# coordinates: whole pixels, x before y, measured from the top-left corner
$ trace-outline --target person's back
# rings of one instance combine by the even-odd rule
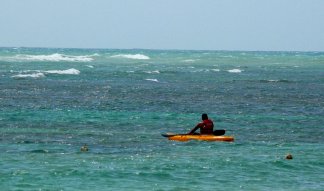
[[[202,124],[201,122],[200,133],[203,134],[213,134],[213,128],[214,126],[213,121],[207,118],[208,119],[203,120]]]
[[[213,129],[214,125],[212,120],[208,119],[208,115],[206,114],[202,114],[202,122],[197,124],[195,128],[194,128],[188,133],[190,134],[194,134],[195,131],[199,128],[200,128],[200,134],[213,134]]]

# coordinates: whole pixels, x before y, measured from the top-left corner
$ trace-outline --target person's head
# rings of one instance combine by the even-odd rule
[[[293,159],[293,156],[290,154],[289,153],[286,157],[287,160],[289,160]]]
[[[208,115],[205,113],[203,114],[202,115],[202,120],[207,120],[208,119]]]

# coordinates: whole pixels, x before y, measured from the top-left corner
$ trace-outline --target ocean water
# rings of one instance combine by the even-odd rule
[[[324,52],[269,52],[213,51],[151,50],[67,49],[24,48],[0,48],[0,190],[188,190],[324,190]],[[178,142],[170,141],[160,135],[165,132],[186,133],[199,122],[202,113],[207,113],[214,121],[217,129],[226,129],[226,135],[235,136],[235,142],[206,142],[200,141]],[[80,148],[85,144],[89,145],[89,152],[81,152]],[[288,152],[294,156],[292,160],[284,159]]]

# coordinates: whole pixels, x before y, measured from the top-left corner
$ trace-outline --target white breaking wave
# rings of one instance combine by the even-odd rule
[[[161,73],[157,70],[153,71],[145,71],[145,73],[152,74],[157,74]]]
[[[120,54],[111,56],[109,57],[113,58],[123,58],[134,59],[147,60],[151,58],[147,56],[142,54]]]
[[[45,75],[44,74],[39,72],[40,73],[26,74],[20,74],[12,76],[12,78],[38,78],[45,77]]]
[[[267,82],[279,82],[279,80],[267,80]]]
[[[228,70],[228,72],[233,73],[241,73],[243,71],[239,69],[230,69],[232,70]]]
[[[44,71],[45,73],[50,74],[66,74],[75,75],[79,75],[80,73],[80,71],[76,69],[72,68],[71,69],[63,70],[52,70]]]
[[[76,69],[72,68],[71,69],[63,70],[50,70],[46,71],[34,70],[26,70],[19,72],[19,74],[11,76],[13,78],[37,78],[46,77],[46,74],[52,74],[69,75],[79,75],[80,73],[80,71]],[[9,71],[12,73],[15,71]]]
[[[187,60],[183,60],[182,62],[191,63],[197,61],[193,59],[185,59]]]
[[[61,61],[74,62],[90,62],[94,60],[91,56],[88,55],[84,56],[79,56],[67,55],[56,53],[55,54],[45,55],[32,55],[22,54],[16,55],[12,57],[7,57],[6,60],[11,61],[48,61],[57,62]]]
[[[215,72],[220,72],[220,69],[210,69]]]
[[[157,79],[144,79],[148,81],[159,82]]]

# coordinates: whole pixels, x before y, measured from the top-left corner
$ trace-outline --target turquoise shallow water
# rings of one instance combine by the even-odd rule
[[[323,137],[324,125],[324,52],[258,52],[130,50],[0,48],[0,55],[0,187],[4,190],[323,190],[324,170]],[[219,129],[227,129],[227,135],[232,135],[236,138],[234,143],[193,141],[189,142],[175,142],[166,140],[160,133],[169,132],[183,133],[190,130],[200,119],[200,114],[207,112]],[[89,152],[81,152],[80,148],[84,143],[89,146]],[[294,156],[293,161],[284,159],[289,152]]]

